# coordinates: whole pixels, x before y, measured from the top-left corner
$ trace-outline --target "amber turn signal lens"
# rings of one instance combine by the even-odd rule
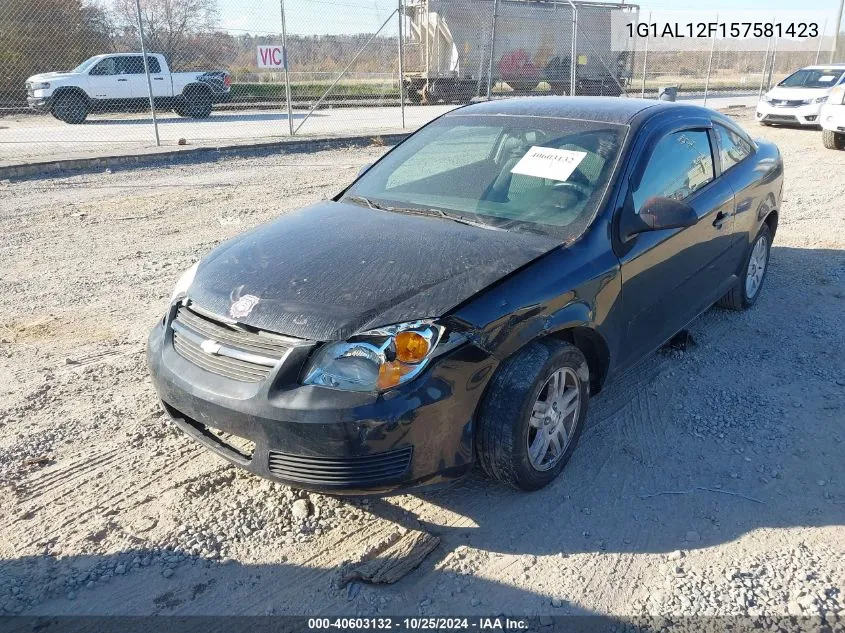
[[[396,358],[401,361],[407,363],[418,363],[424,360],[430,349],[429,341],[419,333],[410,331],[399,332],[395,337]]]
[[[377,389],[384,390],[398,385],[403,376],[413,370],[413,367],[398,361],[384,362],[380,367],[377,382]]]

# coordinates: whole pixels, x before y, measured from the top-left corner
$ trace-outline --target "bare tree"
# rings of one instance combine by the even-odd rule
[[[27,77],[36,73],[72,69],[89,56],[113,50],[110,26],[108,18],[99,6],[87,0],[0,0],[0,103],[25,103],[26,95],[24,84]]]
[[[175,69],[187,69],[201,62],[213,61],[215,57],[215,31],[218,21],[217,0],[141,0],[140,4],[147,49],[153,52],[164,54]],[[125,34],[137,34],[136,0],[116,0],[114,9],[117,22]]]

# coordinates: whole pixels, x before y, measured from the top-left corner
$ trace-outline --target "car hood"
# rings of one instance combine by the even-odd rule
[[[233,303],[247,295],[258,299],[241,301],[241,314],[237,320],[250,326],[297,337],[323,341],[344,339],[358,332],[389,324],[440,316],[494,282],[561,244],[560,240],[536,235],[489,230],[447,220],[378,210],[337,202],[323,202],[284,216],[221,245],[201,262],[187,296],[203,309],[230,318]]]
[[[74,73],[64,72],[48,72],[31,76],[25,81],[33,83],[58,80],[78,76]]]
[[[813,99],[827,95],[832,88],[799,88],[775,87],[766,94],[769,98],[781,100],[798,100]]]

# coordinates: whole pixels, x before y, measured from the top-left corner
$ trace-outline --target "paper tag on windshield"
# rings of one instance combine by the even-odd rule
[[[818,78],[819,83],[820,82],[829,82],[833,80],[837,76],[833,75],[823,75]]]
[[[512,169],[511,173],[562,181],[566,181],[587,154],[583,152],[534,146],[529,150]]]

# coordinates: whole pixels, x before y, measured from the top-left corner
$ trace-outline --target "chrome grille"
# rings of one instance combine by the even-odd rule
[[[249,330],[217,321],[186,306],[180,306],[172,325],[174,349],[184,358],[205,370],[225,377],[244,382],[259,382],[264,379],[278,362],[285,358],[289,351],[298,344],[297,340],[266,332]]]
[[[269,470],[275,475],[288,481],[341,487],[371,485],[391,482],[403,476],[410,466],[412,454],[412,446],[399,449],[357,457],[331,458],[300,456],[273,451],[269,453]]]
[[[771,101],[771,105],[778,107],[799,107],[805,105],[803,100],[779,100],[775,99]]]

